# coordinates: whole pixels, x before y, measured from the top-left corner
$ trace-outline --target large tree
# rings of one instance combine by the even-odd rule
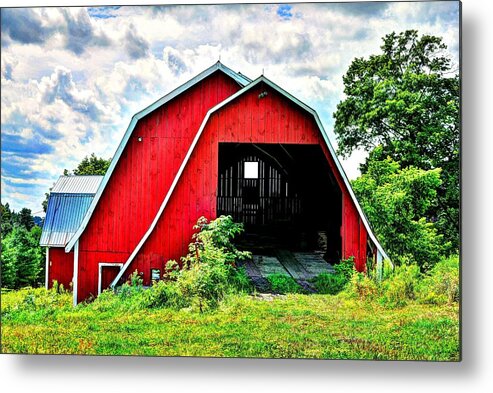
[[[41,230],[39,227],[33,227],[30,232],[23,226],[15,226],[11,232],[6,237],[2,238],[2,252],[1,256],[2,276],[2,286],[9,288],[18,288],[28,286],[36,286],[42,283],[43,279],[44,251],[39,245],[39,241]]]
[[[18,223],[19,225],[25,227],[29,232],[34,226],[34,220],[30,209],[26,208],[22,208],[18,214]]]
[[[384,37],[381,52],[366,59],[355,58],[343,78],[346,98],[340,102],[334,115],[339,154],[348,157],[355,149],[362,148],[370,153],[370,160],[380,160],[390,157],[403,168],[411,165],[426,170],[441,168],[441,185],[438,190],[436,207],[427,211],[427,219],[436,223],[438,229],[457,250],[459,243],[459,136],[459,103],[460,81],[441,38],[427,35],[419,36],[417,31],[406,31],[399,34],[393,33]],[[369,169],[366,163],[361,168],[363,174]],[[374,150],[379,145],[382,149]]]
[[[1,233],[4,238],[8,233],[12,232],[11,231],[13,226],[13,221],[12,212],[10,209],[9,202],[4,205],[0,203],[1,221]]]
[[[423,170],[412,166],[402,169],[397,162],[389,158],[382,160],[369,160],[366,173],[352,182],[352,187],[383,246],[387,251],[392,260],[398,264],[417,263],[423,271],[429,270],[446,253],[449,246],[444,240],[442,235],[437,233],[436,224],[425,219],[426,215],[435,207],[437,191],[441,184],[440,175],[441,169]]]
[[[72,172],[72,173],[66,169],[64,171],[64,175],[105,175],[106,172],[111,162],[111,159],[106,160],[106,159],[98,157],[93,153],[89,157],[87,156],[84,158]]]

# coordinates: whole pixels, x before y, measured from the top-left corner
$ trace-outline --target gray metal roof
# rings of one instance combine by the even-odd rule
[[[60,247],[64,247],[72,237],[80,225],[96,193],[103,176],[61,176],[52,189],[49,198],[47,210],[40,241],[40,246]]]
[[[84,176],[61,176],[53,187],[50,193],[74,193],[95,194],[104,176],[90,175]]]

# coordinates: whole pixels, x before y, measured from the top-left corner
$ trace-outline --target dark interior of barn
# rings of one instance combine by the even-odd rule
[[[219,170],[217,194],[217,215],[231,215],[235,221],[245,223],[245,233],[237,239],[238,247],[258,254],[267,255],[281,249],[285,250],[318,252],[329,263],[339,262],[341,256],[341,240],[340,231],[342,215],[342,195],[339,187],[319,145],[273,144],[221,143],[219,147]]]

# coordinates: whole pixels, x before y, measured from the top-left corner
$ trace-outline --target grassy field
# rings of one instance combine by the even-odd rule
[[[187,310],[153,309],[126,309],[96,302],[72,308],[70,294],[61,295],[39,289],[16,291],[2,294],[2,352],[6,353],[183,356],[289,358],[358,359],[394,359],[459,361],[459,326],[457,305],[436,306],[411,303],[403,308],[389,309],[374,303],[330,295],[288,295],[270,300],[260,299],[245,295],[232,297],[223,302],[218,309],[202,313]]]

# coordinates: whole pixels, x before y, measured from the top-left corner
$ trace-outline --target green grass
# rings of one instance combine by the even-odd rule
[[[289,358],[439,360],[454,361],[459,360],[459,328],[457,304],[437,306],[412,303],[397,309],[387,309],[375,303],[349,299],[343,296],[290,294],[267,301],[244,295],[231,297],[221,303],[218,309],[204,313],[186,310],[154,309],[128,310],[123,305],[103,307],[97,302],[72,308],[70,294],[59,295],[41,289],[13,291],[2,293],[2,353],[15,353],[182,356]]]

